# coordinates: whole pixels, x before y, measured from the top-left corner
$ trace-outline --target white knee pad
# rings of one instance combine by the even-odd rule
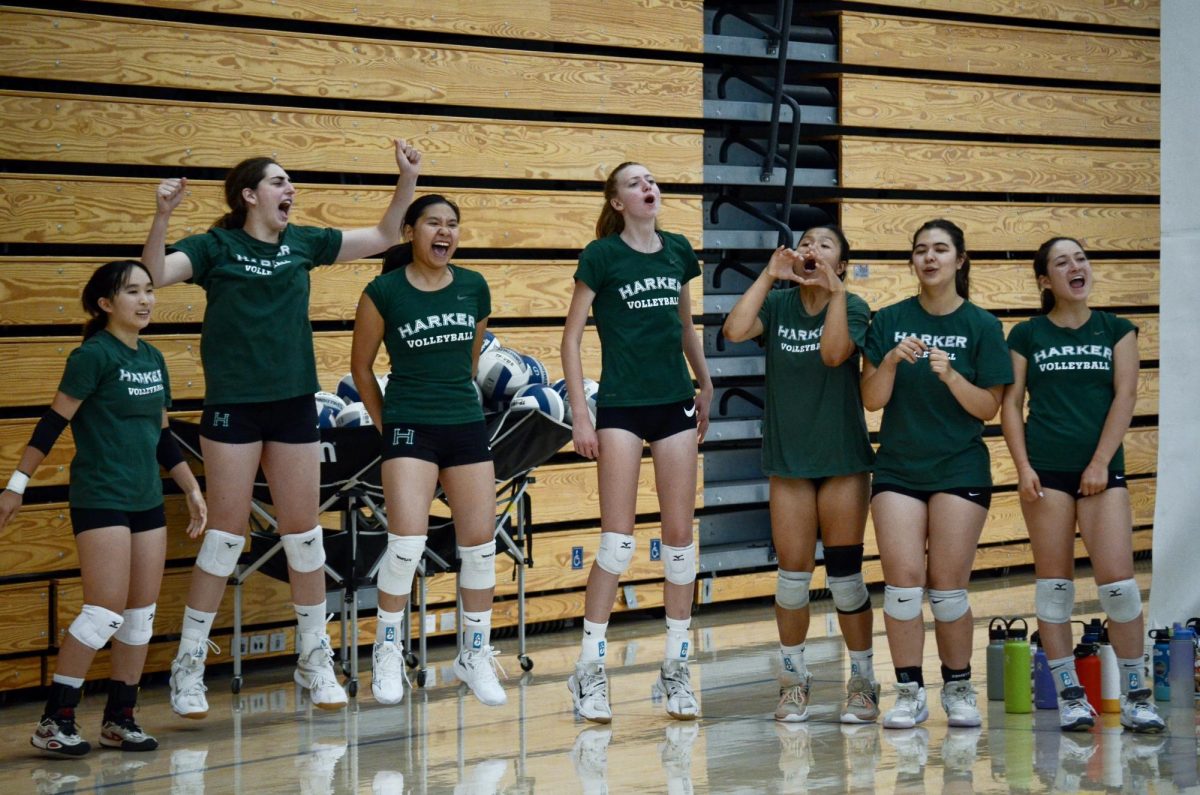
[[[459,586],[464,589],[471,590],[485,590],[493,588],[496,582],[495,564],[496,552],[496,543],[494,539],[486,543],[471,547],[458,546],[457,550],[461,563],[459,578]]]
[[[596,564],[606,572],[619,576],[628,569],[632,561],[636,545],[635,538],[631,535],[609,532],[602,532],[600,538],[600,545],[596,557]]]
[[[121,627],[124,620],[121,615],[97,605],[85,604],[80,613],[74,620],[67,631],[82,644],[94,650],[100,650]]]
[[[810,585],[813,574],[809,572],[796,572],[779,569],[777,573],[776,604],[784,609],[793,610],[801,609],[807,606],[809,602]]]
[[[695,544],[693,543],[685,547],[670,546],[665,544],[661,544],[661,557],[664,567],[665,577],[668,582],[678,585],[689,585],[695,581],[697,557]]]
[[[245,543],[245,537],[214,529],[208,529],[204,534],[202,545],[196,561],[196,566],[207,573],[220,577],[230,577],[233,573]]]
[[[1054,624],[1061,624],[1068,623],[1071,619],[1075,597],[1075,587],[1073,581],[1059,578],[1036,579],[1035,594],[1035,606],[1037,618],[1043,622]]]
[[[861,572],[852,575],[839,577],[827,576],[827,585],[831,593],[836,608],[840,613],[851,614],[862,612],[870,608],[870,597],[863,576]]]
[[[139,646],[148,644],[153,634],[153,626],[156,604],[151,604],[144,607],[126,609],[123,614],[123,622],[113,637],[124,644],[132,646]]]
[[[282,535],[281,539],[289,566],[297,572],[306,573],[323,569],[326,559],[323,543],[323,529],[319,525],[304,533],[291,533]]]
[[[912,620],[920,617],[922,613],[922,605],[924,589],[920,587],[897,587],[886,584],[884,599],[884,613],[898,620]]]
[[[379,590],[390,595],[405,596],[411,593],[413,578],[426,546],[427,536],[403,536],[389,533],[386,553],[377,574],[377,585]]]
[[[946,590],[930,589],[928,593],[931,611],[936,622],[950,622],[955,621],[965,615],[969,611],[970,606],[966,589],[954,589]]]
[[[1098,585],[1099,599],[1102,609],[1113,622],[1124,623],[1134,620],[1141,614],[1142,609],[1140,593],[1136,582],[1133,578],[1106,584]]]

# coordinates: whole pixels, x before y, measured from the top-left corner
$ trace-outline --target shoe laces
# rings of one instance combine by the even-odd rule
[[[464,663],[479,675],[498,682],[497,672],[499,677],[507,680],[508,676],[497,658],[501,654],[495,647],[488,645],[478,650],[469,650],[464,653]]]
[[[847,706],[869,708],[875,706],[877,701],[874,689],[869,680],[859,677],[854,677],[848,684]]]
[[[787,704],[802,707],[806,705],[808,695],[806,686],[802,683],[798,683],[793,685],[787,685],[780,688],[780,706]]]
[[[66,707],[62,707],[48,717],[57,728],[60,733],[67,735],[77,735],[78,733],[75,722],[75,713],[74,708]]]
[[[661,678],[665,686],[668,696],[680,696],[693,697],[690,681],[690,672],[686,664],[677,664],[671,663],[661,669]]]
[[[968,706],[975,707],[975,692],[973,686],[968,682],[952,682],[947,684],[944,693],[945,700],[949,706],[954,707]]]
[[[581,697],[590,699],[594,696],[599,695],[607,701],[607,679],[603,666],[596,665],[586,667],[581,675],[577,677]]]
[[[915,685],[911,686],[899,685],[894,710],[899,711],[907,712],[915,715],[919,710],[919,686]]]

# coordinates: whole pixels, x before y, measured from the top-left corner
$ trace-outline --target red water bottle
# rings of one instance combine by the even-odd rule
[[[1101,663],[1098,655],[1099,643],[1099,622],[1095,622],[1094,635],[1092,626],[1085,625],[1084,633],[1080,643],[1076,647],[1074,651],[1076,672],[1080,683],[1084,689],[1088,701],[1097,713],[1101,712],[1102,704],[1102,686]]]

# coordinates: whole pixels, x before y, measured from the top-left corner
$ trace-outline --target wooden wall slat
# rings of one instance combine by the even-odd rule
[[[95,268],[109,260],[103,257],[0,257],[0,325],[40,325],[81,324],[85,318],[79,302],[80,290]],[[577,262],[573,260],[522,261],[456,260],[456,264],[480,272],[489,283],[493,310],[490,323],[518,318],[564,318],[568,310]],[[371,260],[320,267],[311,271],[310,319],[353,321],[356,305],[366,284],[380,272],[380,261]],[[195,285],[179,284],[158,290],[150,332],[156,323],[201,322],[206,306],[205,292]],[[703,299],[703,279],[689,281],[692,306],[699,312]]]
[[[1036,0],[845,0],[849,3],[869,3],[874,6],[889,6],[903,9],[997,16],[1007,20],[1019,19],[1040,20],[1073,24],[1107,25],[1157,29],[1160,23],[1160,0]]]
[[[1103,195],[1156,196],[1160,190],[1158,149],[928,141],[901,139],[842,137],[839,141],[840,184],[845,188],[976,192],[1059,193]]]
[[[1106,82],[1158,84],[1159,78],[1159,42],[1157,38],[900,17],[846,12],[840,14],[841,62],[875,68],[902,68],[1023,77],[1085,80]]]
[[[435,14],[424,0],[291,0],[285,4],[267,0],[115,0],[121,4],[187,10],[196,10],[308,22],[322,22],[442,33],[667,50],[678,52],[701,52],[703,48],[703,0],[607,0],[602,4],[587,0],[523,0],[518,5],[460,0],[438,2]]]
[[[847,75],[840,77],[841,123],[845,125],[893,129],[1071,137],[1156,140],[1159,136],[1160,101],[1157,94],[997,85],[946,80]]]
[[[404,138],[423,151],[423,176],[517,179],[603,180],[614,166],[633,157],[652,164],[657,178],[664,183],[700,183],[702,176],[702,131],[578,123],[561,124],[264,107],[260,106],[90,97],[79,95],[0,92],[0,158],[15,160],[228,168],[242,155],[270,153],[292,170],[386,174],[396,173],[392,138]]]
[[[528,52],[452,45],[412,44],[391,41],[151,21],[139,21],[93,15],[4,10],[0,12],[0,74],[16,77],[223,91],[340,100],[402,102],[447,105],[697,118],[702,117],[701,65],[669,61]]]
[[[46,581],[14,585],[0,586],[0,653],[10,653],[43,650],[49,647],[50,586]]]
[[[1033,250],[1052,235],[1068,234],[1081,240],[1088,251],[1156,251],[1159,245],[1159,207],[1155,205],[1131,204],[1088,204],[1078,203],[1046,204],[1023,202],[1002,203],[994,202],[846,199],[840,201],[842,226],[848,238],[861,250],[907,250],[914,231],[931,218],[949,218],[963,228],[969,250]]]
[[[145,238],[153,212],[154,181],[142,179],[0,175],[0,242],[63,244],[140,244]],[[460,205],[463,215],[460,244],[465,247],[580,249],[594,237],[594,222],[603,203],[599,193],[446,188],[437,190]],[[294,214],[296,223],[347,228],[374,226],[383,214],[392,193],[390,186],[337,187],[299,184]],[[168,240],[205,231],[224,211],[221,184],[215,181],[189,181],[188,195],[173,215]],[[702,203],[699,197],[668,195],[663,197],[663,225],[685,236],[699,249],[702,238]]]
[[[1119,306],[1157,307],[1159,302],[1159,262],[1149,260],[1095,260],[1091,262],[1095,281],[1089,302],[1094,307]],[[1040,303],[1030,259],[1026,261],[971,260],[971,300],[987,309],[1039,309]],[[853,266],[848,273],[847,282],[853,291],[866,300],[873,310],[915,295],[916,281],[908,262],[888,261],[864,263],[870,272],[865,278],[856,278]]]

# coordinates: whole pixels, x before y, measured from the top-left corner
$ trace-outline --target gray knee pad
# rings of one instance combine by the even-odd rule
[[[810,585],[813,574],[809,572],[796,572],[779,569],[777,575],[776,604],[784,609],[793,610],[803,609],[809,602]]]
[[[1073,581],[1059,578],[1036,579],[1035,594],[1035,604],[1036,614],[1039,621],[1054,624],[1061,624],[1068,623],[1071,619],[1075,597],[1075,587]]]
[[[897,587],[886,584],[884,599],[884,614],[898,620],[912,620],[920,617],[922,613],[922,605],[924,589],[920,587]]]
[[[1099,600],[1102,609],[1113,622],[1124,623],[1134,620],[1141,614],[1142,608],[1139,589],[1134,578],[1106,584],[1098,585]]]
[[[245,543],[245,537],[214,529],[208,529],[204,534],[201,548],[196,560],[196,566],[207,573],[220,577],[228,577],[232,575],[237,565],[238,560]]]
[[[931,608],[935,621],[942,622],[950,622],[958,620],[970,610],[970,606],[966,589],[954,589],[946,590],[930,589],[928,592]]]
[[[137,646],[148,644],[153,634],[153,623],[157,604],[153,603],[144,607],[126,609],[123,614],[123,622],[113,637],[126,645]]]
[[[321,570],[325,564],[326,558],[323,542],[323,530],[319,525],[303,533],[289,533],[281,536],[288,564],[294,570],[301,573],[306,573]]]
[[[386,553],[377,573],[377,585],[379,590],[390,595],[399,596],[406,596],[411,593],[413,578],[422,557],[428,536],[403,536],[389,533]]]
[[[85,604],[80,613],[74,620],[68,630],[69,634],[84,645],[94,650],[100,650],[119,629],[124,621],[123,616],[98,605]]]
[[[870,596],[861,572],[852,575],[839,577],[827,576],[827,585],[831,592],[834,603],[838,612],[844,614],[857,614],[870,609]]]
[[[666,580],[672,584],[681,585],[687,585],[695,582],[696,572],[696,548],[694,542],[685,547],[678,547],[661,544],[661,558],[663,562]]]
[[[596,564],[606,572],[619,576],[625,572],[631,564],[636,546],[635,538],[631,535],[609,532],[602,532],[600,538],[600,545],[596,557]]]
[[[471,547],[458,546],[457,550],[461,563],[459,578],[459,584],[461,588],[469,590],[485,590],[493,588],[496,582],[495,564],[496,552],[496,543],[494,539],[486,543]]]

